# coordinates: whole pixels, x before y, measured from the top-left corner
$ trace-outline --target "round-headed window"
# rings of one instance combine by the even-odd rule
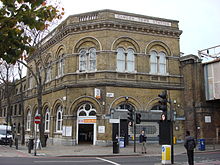
[[[94,107],[90,104],[88,103],[84,103],[86,104],[81,105],[78,110],[78,116],[96,116],[96,111]]]

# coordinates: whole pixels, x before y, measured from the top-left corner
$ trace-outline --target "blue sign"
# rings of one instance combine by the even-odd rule
[[[163,145],[162,150],[162,152],[165,152],[165,147]]]

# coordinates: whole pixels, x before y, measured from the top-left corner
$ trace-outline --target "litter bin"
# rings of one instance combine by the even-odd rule
[[[119,140],[117,139],[113,141],[113,153],[115,154],[119,153]]]
[[[205,149],[205,139],[199,139],[198,144],[199,142],[198,147],[198,148],[200,151],[204,151]]]
[[[120,147],[120,148],[124,148],[125,146],[125,138],[124,137],[120,137],[120,145],[119,143]]]
[[[171,164],[171,145],[162,145],[162,162],[160,163],[165,164]]]
[[[28,142],[28,153],[31,153],[31,149],[32,151],[34,147],[34,138],[30,138]]]

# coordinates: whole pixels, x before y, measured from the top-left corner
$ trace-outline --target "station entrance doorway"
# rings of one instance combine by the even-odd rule
[[[97,136],[96,133],[96,124],[97,126],[96,119],[96,111],[93,105],[89,103],[85,103],[80,106],[77,113],[77,122],[76,139],[76,144],[90,144],[95,145],[96,143]]]
[[[94,128],[94,124],[79,124],[78,135],[78,144],[93,144],[93,136]]]

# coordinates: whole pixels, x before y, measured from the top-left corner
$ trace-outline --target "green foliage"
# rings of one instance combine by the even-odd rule
[[[60,19],[63,14],[63,11],[58,10],[58,6],[49,5],[46,0],[0,0],[0,54],[0,58],[4,59],[9,63],[15,63],[17,59],[21,57],[24,51],[31,53],[34,49],[34,45],[31,45],[31,39],[28,35],[27,29],[39,31],[43,31],[48,28],[48,23],[52,22],[55,19]]]

